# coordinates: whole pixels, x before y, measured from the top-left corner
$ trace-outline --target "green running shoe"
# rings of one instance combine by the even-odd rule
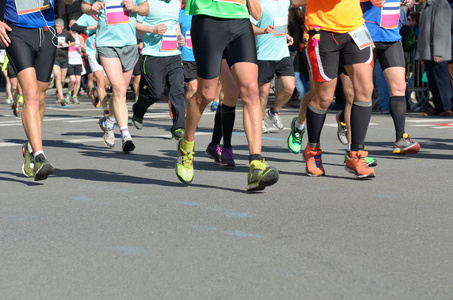
[[[366,164],[370,167],[376,166],[377,164],[377,159],[373,157],[366,156],[365,159]],[[348,155],[346,150],[344,160],[344,164],[346,164],[347,155]]]
[[[291,130],[287,140],[288,148],[292,153],[297,154],[301,152],[302,146],[302,141],[303,135],[305,132],[305,128],[301,130],[297,129],[295,125],[295,123],[297,119],[297,117],[295,117],[292,121],[291,126]]]
[[[34,165],[34,161],[32,153],[29,152],[28,147],[28,142],[26,142],[22,147],[22,155],[25,159],[25,161],[23,165],[22,166],[22,173],[27,177],[31,177],[35,175]]]
[[[279,174],[277,169],[273,167],[268,166],[264,159],[262,161],[258,160],[253,160],[250,164],[250,171],[248,175],[247,191],[256,191],[265,189],[265,187],[270,186],[276,183],[279,178]]]
[[[50,162],[51,161],[47,160],[43,154],[39,154],[35,159],[34,170],[35,174],[34,175],[34,180],[37,181],[44,180],[48,178],[48,176],[54,172],[54,168]]]
[[[184,183],[188,184],[192,182],[194,174],[193,163],[195,152],[187,152],[182,149],[180,145],[183,140],[184,139],[180,139],[178,143],[177,150],[178,155],[176,164],[175,169],[176,174],[179,180]]]
[[[172,138],[174,140],[179,140],[183,138],[184,136],[185,131],[184,128],[179,128],[171,132]]]
[[[132,115],[131,121],[133,125],[136,129],[141,130],[143,127],[143,118],[139,118],[134,115]]]

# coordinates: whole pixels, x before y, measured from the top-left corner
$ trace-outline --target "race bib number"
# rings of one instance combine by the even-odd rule
[[[246,2],[241,0],[212,0],[215,2],[223,2],[227,3],[236,4],[244,6]]]
[[[380,27],[387,29],[393,29],[398,27],[398,25],[400,14],[400,2],[386,2],[382,8],[381,9],[381,14]]]
[[[121,2],[114,2],[110,3],[106,3],[105,8],[106,13],[107,25],[121,24],[128,23],[129,23],[129,12]]]
[[[349,34],[359,48],[361,50],[369,46],[374,46],[371,36],[368,31],[366,27],[366,25],[363,25],[357,29],[353,31],[349,32]]]
[[[274,25],[275,29],[274,36],[285,36],[287,33],[288,17],[286,16],[282,16],[284,17],[275,17],[274,20]]]
[[[193,47],[191,37],[190,31],[186,31],[185,34],[186,47],[190,49],[194,48]]]
[[[168,33],[163,35],[161,47],[161,51],[173,51],[177,50],[177,38],[176,33]]]
[[[51,8],[50,7],[49,0],[15,0],[16,8],[18,15],[22,15],[36,12]],[[2,0],[3,3],[4,0]]]
[[[57,37],[58,45],[59,47],[63,47],[64,46],[60,45],[66,41],[66,38],[63,36],[59,36]]]

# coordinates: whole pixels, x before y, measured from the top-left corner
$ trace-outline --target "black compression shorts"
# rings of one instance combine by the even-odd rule
[[[197,64],[197,72],[198,76],[204,79],[213,79],[220,75],[222,57],[225,58],[230,67],[238,62],[244,62],[257,63],[257,56],[254,33],[249,19],[226,19],[218,18],[202,15],[194,15],[192,21],[191,35],[195,59]]]
[[[400,40],[396,42],[375,42],[374,54],[376,59],[381,63],[382,70],[392,67],[401,67],[405,68],[405,61],[403,48]]]
[[[35,68],[37,80],[41,82],[49,82],[55,58],[56,48],[56,39],[52,33],[52,32],[56,32],[54,27],[45,29],[41,28],[31,28],[33,29],[19,27],[11,24],[7,24],[13,29],[8,35],[11,41],[10,45],[5,49],[18,74],[23,70],[31,67]]]

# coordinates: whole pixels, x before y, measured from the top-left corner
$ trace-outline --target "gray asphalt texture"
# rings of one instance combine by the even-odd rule
[[[149,109],[141,132],[129,125],[137,149],[131,154],[122,154],[120,134],[116,130],[117,144],[113,149],[105,148],[97,121],[103,112],[93,107],[87,97],[80,97],[81,104],[62,107],[56,104],[54,94],[49,90],[43,136],[45,153],[56,169],[46,181],[36,182],[21,175],[21,145],[26,141],[20,119],[14,117],[7,104],[0,103],[1,148],[2,164],[0,174],[0,299],[453,299],[453,176],[453,118],[424,118],[420,113],[407,115],[407,133],[423,147],[418,155],[398,156],[391,154],[394,138],[393,123],[389,115],[373,114],[366,141],[370,155],[377,158],[376,179],[357,181],[343,169],[344,147],[336,138],[335,111],[328,113],[321,139],[326,176],[319,178],[306,177],[302,155],[291,154],[285,146],[291,120],[298,112],[298,108],[286,107],[280,112],[286,128],[263,135],[263,157],[280,171],[280,181],[262,192],[247,193],[248,150],[242,126],[242,106],[238,104],[232,150],[237,166],[233,169],[222,169],[203,154],[211,138],[214,116],[208,107],[200,123],[196,138],[195,177],[191,185],[183,185],[175,176],[176,141],[170,139],[171,121],[167,102],[158,102]],[[129,110],[134,102],[128,101]]]

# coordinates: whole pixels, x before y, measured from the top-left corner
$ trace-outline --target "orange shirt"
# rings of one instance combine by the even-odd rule
[[[354,30],[360,27],[364,22],[362,15],[362,10],[360,4],[360,0],[307,0],[306,11],[306,24],[311,30],[315,26],[321,27],[321,30],[339,33],[346,33]]]

